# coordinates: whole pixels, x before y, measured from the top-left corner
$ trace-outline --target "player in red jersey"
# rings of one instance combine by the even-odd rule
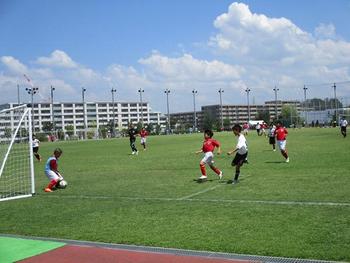
[[[144,149],[143,149],[145,152],[146,148],[146,138],[149,134],[145,128],[143,127],[140,132],[141,140],[140,142]]]
[[[217,154],[221,154],[221,150],[220,143],[212,138],[214,133],[210,130],[205,130],[204,133],[204,140],[203,144],[202,149],[196,152],[196,154],[203,153],[201,152],[205,153],[203,158],[200,162],[200,167],[202,175],[199,178],[200,181],[208,179],[207,178],[205,165],[208,164],[211,169],[219,176],[219,179],[221,179],[223,175],[222,171],[220,170],[216,167],[215,168],[213,159],[214,155],[213,152],[216,146],[217,148]]]
[[[288,132],[286,128],[284,127],[280,121],[278,121],[276,125],[276,129],[274,133],[277,139],[277,143],[280,149],[281,153],[285,158],[287,163],[289,162],[289,159],[286,147],[286,139]]]

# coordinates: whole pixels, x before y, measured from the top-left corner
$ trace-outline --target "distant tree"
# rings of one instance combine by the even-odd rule
[[[7,139],[10,139],[12,136],[12,132],[10,128],[6,127],[4,130],[4,134]]]
[[[270,114],[269,110],[258,110],[256,116],[255,115],[256,120],[263,120],[267,123],[271,122],[270,121]]]
[[[138,122],[136,126],[137,131],[140,131],[143,126],[141,122]]]
[[[147,132],[151,134],[152,133],[154,132],[154,124],[153,123],[149,123],[145,128]]]
[[[72,136],[74,133],[74,129],[73,125],[67,125],[65,128],[66,134],[69,134],[67,135]]]
[[[296,107],[295,107],[292,105],[283,105],[281,111],[280,119],[286,127],[300,122],[300,117],[297,111]]]
[[[231,122],[229,118],[225,118],[223,121],[224,130],[229,130],[231,125]]]
[[[42,130],[45,132],[51,132],[53,129],[53,123],[51,122],[43,122],[42,126]]]
[[[99,133],[101,134],[102,138],[106,138],[107,137],[108,129],[106,126],[99,126]]]
[[[211,129],[209,130],[213,129],[214,121],[214,120],[211,115],[207,112],[204,113],[203,123],[203,127],[204,131],[206,129]]]
[[[158,124],[157,124],[155,129],[155,133],[158,135],[159,135],[161,130],[161,126]]]

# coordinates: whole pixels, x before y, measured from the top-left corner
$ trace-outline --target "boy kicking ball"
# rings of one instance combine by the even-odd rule
[[[242,129],[240,125],[236,124],[232,128],[234,135],[238,137],[237,145],[236,145],[235,149],[227,153],[228,155],[232,155],[233,153],[237,153],[236,154],[232,162],[232,166],[236,166],[235,176],[233,182],[232,180],[232,184],[237,184],[240,173],[240,169],[247,157],[248,153],[248,149],[246,139],[243,134],[241,134]]]
[[[205,130],[204,133],[204,140],[203,144],[202,149],[194,153],[197,153],[195,154],[204,153],[204,157],[203,158],[200,162],[200,169],[202,174],[199,178],[199,181],[205,181],[207,178],[205,165],[208,164],[211,169],[219,176],[219,179],[221,179],[223,175],[222,171],[218,169],[218,168],[214,166],[214,162],[213,160],[214,156],[213,152],[216,146],[217,148],[217,154],[221,153],[220,143],[212,138],[214,133],[210,130]]]
[[[62,154],[62,150],[60,148],[56,148],[54,151],[53,156],[49,157],[46,163],[45,168],[45,173],[49,180],[50,181],[48,185],[44,190],[46,192],[52,192],[54,188],[59,188],[60,186],[61,181],[63,181],[63,176],[59,173],[58,168],[58,163],[57,165],[58,160]],[[63,185],[66,185],[66,183],[64,180],[65,184]]]

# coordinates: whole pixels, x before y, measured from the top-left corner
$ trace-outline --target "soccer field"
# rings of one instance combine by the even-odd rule
[[[234,253],[343,261],[350,261],[350,138],[343,139],[338,129],[290,129],[287,146],[291,161],[287,165],[279,152],[273,152],[265,137],[258,137],[254,131],[247,136],[249,148],[249,164],[242,167],[240,181],[237,185],[226,184],[233,177],[234,171],[230,165],[233,157],[225,154],[236,144],[236,138],[229,132],[215,133],[213,137],[221,142],[224,155],[215,155],[215,163],[224,173],[223,180],[219,181],[216,175],[208,168],[208,182],[198,183],[194,180],[200,175],[199,162],[202,156],[193,153],[201,147],[203,134],[189,135],[157,136],[148,138],[149,149],[142,152],[138,137],[137,145],[140,151],[138,156],[131,155],[128,138],[93,141],[79,141],[52,143],[42,143],[40,151],[45,161],[56,146],[64,150],[58,166],[69,185],[65,190],[58,190],[52,193],[45,193],[42,189],[49,183],[43,172],[45,163],[35,162],[36,188],[36,197],[0,203],[0,233],[95,241]]]

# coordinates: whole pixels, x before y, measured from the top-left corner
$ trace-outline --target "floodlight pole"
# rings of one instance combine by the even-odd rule
[[[249,124],[251,116],[250,111],[250,103],[249,96],[251,89],[247,88],[246,87],[245,91],[247,94],[247,100],[248,114],[248,124]]]
[[[37,87],[32,86],[31,88],[26,88],[27,93],[31,95],[31,100],[32,116],[32,129],[33,135],[35,131],[34,118],[34,94],[36,94],[38,92],[39,88]]]
[[[194,113],[194,124],[193,129],[195,133],[197,129],[197,123],[196,110],[195,97],[197,93],[197,90],[193,89],[192,91],[193,97]]]
[[[87,128],[86,117],[85,110],[86,112],[85,105],[85,96],[86,88],[82,87],[81,90],[82,88],[82,95],[83,111],[83,118],[84,126],[83,124],[84,130],[84,139],[87,139]]]
[[[168,88],[163,92],[166,94],[167,102],[167,134],[170,134],[170,120],[169,105],[169,96],[170,90]]]
[[[278,117],[277,108],[277,92],[280,90],[275,86],[273,90],[275,94],[275,117],[276,121]]]
[[[112,96],[112,106],[113,114],[112,131],[112,135],[115,136],[115,99],[114,94],[116,93],[116,89],[112,88],[111,90]]]
[[[54,132],[55,130],[55,123],[54,108],[54,93],[55,89],[52,85],[50,88],[51,94],[51,119],[53,127]]]
[[[20,88],[18,83],[17,85],[17,97],[18,107],[20,104]]]
[[[305,120],[306,124],[308,124],[307,117],[307,104],[306,93],[308,89],[304,84],[303,91],[304,89],[304,108]]]
[[[336,88],[336,83],[334,83],[332,87],[333,87],[334,91],[334,98],[335,114],[335,120],[338,124],[338,115],[337,117],[338,111],[338,105],[337,101]]]
[[[142,93],[145,91],[143,89],[139,89],[138,92],[140,93],[140,97],[141,109],[141,124],[143,128],[143,106]]]
[[[224,93],[224,90],[220,88],[218,92],[219,92],[220,100],[220,113],[221,117],[220,115],[221,121],[221,131],[225,130],[224,129],[223,120],[223,112],[222,97],[222,93]]]

